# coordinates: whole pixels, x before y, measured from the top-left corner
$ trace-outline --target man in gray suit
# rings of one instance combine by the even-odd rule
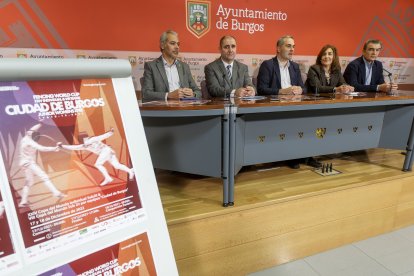
[[[197,86],[193,78],[189,67],[186,63],[182,62],[177,59],[179,52],[180,43],[176,32],[169,30],[160,35],[160,49],[162,54],[159,58],[144,64],[144,71],[142,93],[143,101],[160,100],[165,100],[196,97],[201,98],[201,91]]]
[[[255,96],[255,91],[251,79],[249,75],[247,66],[235,60],[237,50],[237,46],[235,38],[231,36],[225,36],[220,39],[219,49],[221,53],[221,57],[205,66],[205,74],[207,90],[212,97],[232,97]]]

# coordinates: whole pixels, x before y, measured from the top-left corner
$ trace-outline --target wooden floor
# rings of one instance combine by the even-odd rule
[[[156,172],[160,192],[180,275],[242,275],[311,254],[402,227],[414,223],[414,173],[401,171],[404,157],[399,150],[374,149],[370,150],[318,157],[319,161],[333,164],[333,168],[342,173],[334,176],[322,176],[314,172],[312,168],[302,164],[299,170],[290,169],[282,163],[272,163],[246,167],[236,176],[235,195],[235,207],[222,208],[222,184],[220,179],[203,177],[187,174],[158,170]],[[315,235],[316,244],[308,240],[311,235]],[[245,253],[247,249],[253,256]],[[329,241],[324,240],[331,236]]]
[[[379,149],[354,152],[320,157],[316,158],[323,163],[333,163],[333,168],[339,170],[342,174],[326,177],[321,176],[313,172],[311,167],[302,164],[299,170],[290,169],[283,163],[269,163],[261,165],[245,167],[236,177],[235,194],[235,207],[222,208],[222,183],[220,179],[199,176],[168,171],[157,170],[156,174],[165,214],[168,224],[230,212],[234,209],[252,208],[280,201],[290,200],[295,198],[308,196],[318,193],[332,192],[337,189],[346,189],[358,185],[366,185],[373,182],[383,181],[384,179],[405,177],[412,174],[401,172],[404,156],[400,151]]]

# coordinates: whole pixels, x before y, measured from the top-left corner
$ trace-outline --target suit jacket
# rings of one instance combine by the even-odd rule
[[[211,97],[224,97],[229,96],[232,90],[248,86],[253,86],[252,81],[250,77],[248,72],[248,68],[246,65],[234,60],[232,68],[232,81],[229,80],[226,69],[221,59],[220,58],[206,65],[204,69],[207,89]]]
[[[265,61],[260,66],[258,75],[257,80],[257,87],[259,95],[277,95],[281,87],[281,76],[278,61],[276,57]],[[298,64],[294,62],[290,61],[289,72],[291,82],[292,86],[300,86],[304,90],[304,85],[302,79],[300,70]]]
[[[167,78],[162,57],[162,56],[152,61],[144,63],[144,71],[142,92],[142,96],[143,100],[149,101],[154,100],[164,100],[166,95],[169,91],[168,79]],[[197,86],[192,76],[189,66],[185,63],[177,60],[177,64],[176,64],[180,81],[181,87],[184,88],[191,88],[197,97],[200,98],[201,96],[201,91]]]
[[[319,93],[329,93],[333,92],[333,89],[346,83],[342,75],[340,70],[335,70],[331,73],[330,84],[328,84],[323,67],[315,64],[310,67],[307,75],[307,79],[305,84],[307,88],[307,92],[311,92],[315,93],[316,87]]]
[[[372,69],[372,75],[370,85],[365,85],[366,73],[365,64],[362,56],[349,63],[344,72],[344,77],[347,83],[355,88],[355,91],[362,92],[377,92],[377,85],[384,83],[383,71],[383,67],[381,62],[375,60]]]

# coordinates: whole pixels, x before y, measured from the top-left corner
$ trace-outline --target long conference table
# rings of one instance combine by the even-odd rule
[[[229,100],[219,99],[192,101],[140,102],[141,114],[154,168],[220,178],[223,182],[223,206],[234,206],[234,191],[235,177],[243,166],[271,162],[374,148],[381,148],[407,150],[402,170],[411,172],[413,161],[414,133],[414,91],[397,91],[392,94],[378,93],[362,93],[306,95],[283,95],[244,100],[239,99]]]

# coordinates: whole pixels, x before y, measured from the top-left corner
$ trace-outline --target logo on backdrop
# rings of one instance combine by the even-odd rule
[[[28,57],[26,52],[22,52],[20,51],[16,53],[17,58],[27,58]]]
[[[137,63],[137,57],[135,56],[128,56],[128,59],[131,65],[131,66],[135,66]]]
[[[211,5],[210,1],[198,1],[186,0],[186,26],[189,31],[198,38],[200,38],[210,31],[210,27],[211,18],[210,7]]]

